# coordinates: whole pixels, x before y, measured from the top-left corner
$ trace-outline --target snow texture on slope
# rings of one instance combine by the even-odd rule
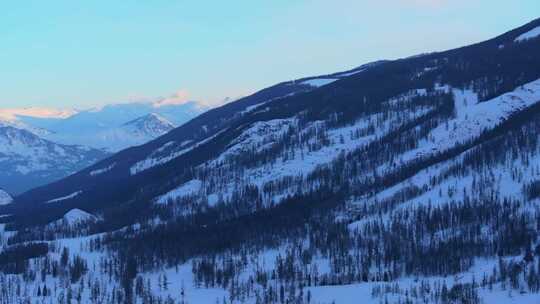
[[[182,197],[195,194],[199,192],[201,190],[202,186],[202,182],[199,180],[192,180],[163,195],[158,198],[156,202],[159,204],[163,204],[172,199],[179,198],[177,197]]]
[[[6,192],[4,190],[0,189],[0,205],[4,205],[9,204],[13,201],[12,197]]]
[[[169,162],[175,159],[199,146],[204,144],[218,136],[226,130],[222,130],[214,135],[207,138],[195,144],[196,145],[187,146],[193,142],[189,141],[183,142],[178,145],[179,150],[177,150],[165,156],[157,156],[162,150],[175,144],[174,142],[169,142],[165,144],[161,147],[157,149],[147,158],[134,164],[130,169],[130,174],[133,175],[149,169]]]
[[[76,192],[75,192],[65,196],[53,199],[50,200],[45,203],[53,203],[62,201],[71,199],[77,196],[82,193],[82,191],[78,191]]]
[[[522,34],[515,39],[515,42],[523,42],[531,39],[538,38],[536,37],[540,36],[540,26],[539,26],[523,34]]]
[[[107,172],[113,169],[116,165],[116,163],[114,163],[104,168],[93,170],[89,173],[92,176],[97,176]]]
[[[45,139],[29,131],[10,126],[0,125],[0,169],[0,185],[11,193],[19,193],[34,187],[49,183],[64,177],[95,163],[109,154],[101,150],[94,149],[83,146],[76,146],[59,144]]]
[[[462,144],[479,137],[484,131],[492,129],[507,119],[514,113],[518,112],[540,101],[540,80],[536,80],[518,88],[511,92],[487,101],[479,103],[476,95],[471,91],[467,90],[462,92],[454,90],[455,99],[456,117],[452,119],[446,124],[440,125],[432,131],[428,137],[429,139],[421,142],[418,149],[412,150],[407,153],[402,157],[404,161],[427,155],[445,151],[459,144]]]
[[[213,206],[221,197],[227,200],[238,185],[253,185],[262,190],[267,183],[276,182],[283,178],[294,178],[306,176],[320,166],[330,163],[338,157],[369,143],[389,132],[405,119],[412,119],[425,114],[430,108],[417,108],[414,112],[402,111],[386,117],[383,113],[377,113],[363,117],[349,125],[337,128],[328,128],[325,121],[315,121],[299,129],[299,118],[278,119],[254,122],[243,130],[241,134],[235,138],[219,156],[198,167],[200,169],[221,171],[219,179],[213,178],[211,174],[203,180],[193,180],[155,199],[159,203],[164,203],[174,199],[197,195],[203,200]],[[304,146],[295,147],[294,151],[277,156],[275,160],[239,171],[226,169],[235,158],[250,153],[260,154],[276,147],[284,137],[305,141]],[[418,95],[426,95],[426,90],[416,90],[387,101],[388,105],[396,106]],[[294,189],[290,189],[280,194],[265,197],[266,203],[272,201],[277,203]],[[331,144],[313,148],[320,143],[317,137],[325,138]],[[356,138],[352,134],[367,132],[364,136]],[[376,126],[373,133],[369,133],[370,126]],[[195,192],[191,186],[196,182],[197,188]]]
[[[62,219],[64,222],[70,225],[88,221],[94,221],[98,219],[93,215],[89,213],[79,209],[72,209],[65,214]]]
[[[309,86],[315,87],[319,87],[330,84],[330,83],[334,82],[339,79],[330,79],[318,78],[320,79],[315,79],[303,81],[302,84],[311,85]]]

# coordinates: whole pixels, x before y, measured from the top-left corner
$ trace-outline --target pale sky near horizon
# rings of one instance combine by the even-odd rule
[[[214,104],[228,97],[235,98],[282,81],[349,69],[374,60],[399,58],[426,52],[444,50],[488,39],[540,17],[540,0],[362,0],[182,1],[157,0],[153,1],[115,1],[23,0],[0,3],[0,108],[33,106],[82,108],[141,99],[172,96]]]

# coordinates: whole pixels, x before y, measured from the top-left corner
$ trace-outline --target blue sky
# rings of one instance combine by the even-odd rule
[[[209,103],[217,103],[228,97],[238,97],[284,80],[348,69],[376,59],[393,59],[430,51],[442,50],[484,40],[540,17],[540,2],[536,0],[324,0],[302,1],[298,0],[176,1],[169,0],[139,1],[70,1],[28,1],[3,1],[0,6],[0,107],[18,107],[29,106],[82,108],[110,103],[173,95]]]

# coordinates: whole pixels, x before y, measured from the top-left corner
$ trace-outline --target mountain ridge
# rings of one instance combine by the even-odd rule
[[[308,92],[303,94],[289,96],[292,87],[301,92],[307,89],[305,85],[296,85],[302,81],[285,82],[269,88],[243,99],[219,108],[224,114],[229,109],[241,110],[259,103],[271,100],[268,104],[280,106],[282,99],[272,101],[273,98],[287,96],[283,99],[289,101],[284,111],[290,113],[299,112],[303,108],[315,105],[311,100],[324,100],[339,82],[345,88],[363,80],[365,73],[358,73],[316,89],[312,94]],[[127,170],[120,174],[124,176],[129,175],[129,169],[135,161],[128,161],[134,158],[142,158],[148,156],[150,151],[155,151],[172,141],[176,141],[180,144],[188,140],[197,140],[191,136],[176,135],[180,132],[186,132],[190,135],[197,134],[203,138],[216,133],[208,133],[204,128],[204,120],[208,118],[213,119],[217,110],[211,110],[173,131],[141,147],[128,149],[108,160],[99,163],[93,168],[106,167],[113,163],[117,164],[114,170]],[[517,34],[533,27],[540,22],[536,20],[518,29],[510,31],[498,37],[471,46],[438,53],[433,53],[414,58],[402,59],[391,62],[379,62],[374,66],[379,72],[369,74],[380,78],[386,75],[378,75],[384,71],[386,66],[395,66],[398,70],[420,61],[428,61],[434,57],[444,57],[464,53],[473,56],[488,49],[490,53],[504,52],[497,47],[502,43],[511,43]],[[376,81],[383,85],[387,84],[389,80],[371,80]],[[265,113],[255,113],[260,119],[264,119]],[[485,99],[491,97],[488,92],[479,99]],[[397,91],[393,93],[384,93],[388,96],[401,94]],[[340,106],[347,108],[347,104],[342,101]],[[378,87],[376,91],[381,91],[385,88]],[[293,99],[301,99],[300,102],[294,102]],[[187,147],[179,146],[179,151]],[[129,164],[121,165],[121,164],[127,160]],[[273,92],[278,92],[274,94],[268,94],[265,92]],[[447,77],[456,77],[450,73]],[[385,71],[384,73],[390,74],[393,72]],[[510,89],[502,88],[502,92]],[[307,98],[299,98],[300,95]],[[284,117],[290,114],[280,115]],[[222,122],[225,118],[219,118]],[[374,89],[365,88],[369,91]],[[170,145],[167,149],[172,150]],[[319,107],[324,105],[318,103]],[[518,70],[515,66],[513,70]],[[166,149],[163,153],[168,153]],[[88,173],[80,172],[84,175]],[[110,182],[118,180],[114,179]]]

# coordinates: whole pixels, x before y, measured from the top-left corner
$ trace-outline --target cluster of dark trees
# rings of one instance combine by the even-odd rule
[[[24,244],[12,246],[6,248],[0,252],[0,271],[7,274],[17,274],[24,273],[28,268],[29,262],[27,261],[33,258],[41,257],[47,255],[49,248],[47,243],[30,243],[28,244]]]
[[[132,259],[119,259],[114,256],[100,259],[99,263],[95,265],[89,265],[84,257],[71,254],[68,248],[64,247],[62,249],[51,243],[48,253],[43,251],[47,249],[46,244],[38,244],[18,245],[3,252],[0,256],[2,260],[2,268],[0,272],[0,304],[7,304],[45,302],[65,304],[82,303],[108,303],[112,304],[125,303],[145,303],[168,304],[184,303],[171,298],[157,295],[149,279],[143,280],[142,276],[138,275],[137,266]],[[167,289],[169,284],[165,275],[159,277],[159,289]],[[91,241],[83,246],[94,249],[95,242]],[[178,290],[178,299],[182,299],[183,290]],[[22,263],[25,267],[14,267]],[[91,267],[93,272],[88,276]],[[10,272],[13,268],[18,272]],[[17,274],[18,276],[8,275],[6,274]]]
[[[402,288],[398,283],[386,283],[378,285],[372,288],[372,296],[379,299],[380,303],[390,303],[389,298],[393,298],[392,303],[406,304],[419,303],[450,304],[458,303],[475,304],[483,303],[478,293],[479,284],[475,283],[458,283],[454,284],[449,287],[445,281],[440,281],[432,282],[425,280],[421,280],[417,285],[416,283],[406,288]]]

